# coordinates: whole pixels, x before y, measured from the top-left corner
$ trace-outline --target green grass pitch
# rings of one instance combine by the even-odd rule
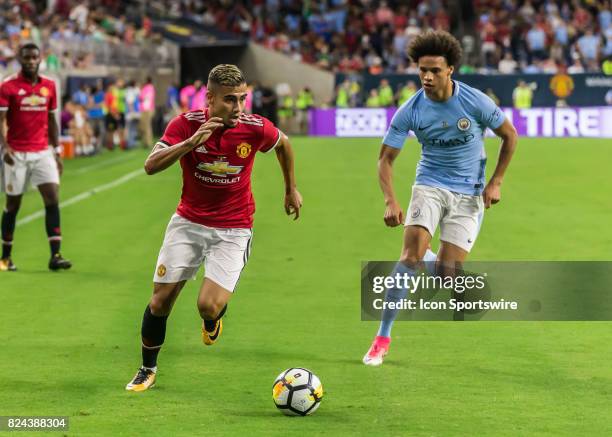
[[[257,205],[252,256],[228,311],[223,335],[215,347],[202,346],[196,296],[201,276],[186,286],[170,317],[165,345],[160,355],[157,387],[146,393],[128,393],[123,388],[140,365],[140,319],[152,289],[151,279],[164,230],[181,193],[178,167],[154,176],[141,175],[62,209],[63,254],[74,262],[73,270],[57,274],[46,271],[48,252],[42,217],[17,227],[13,257],[20,272],[0,275],[0,415],[70,415],[70,435],[279,435],[527,435],[611,435],[612,361],[612,323],[405,322],[396,324],[391,352],[382,368],[367,368],[360,363],[378,324],[360,321],[359,282],[361,260],[396,260],[401,246],[401,229],[386,229],[382,220],[384,206],[375,175],[380,139],[293,138],[299,189],[305,198],[301,219],[294,223],[284,215],[282,178],[274,154],[257,156],[253,184]],[[488,211],[471,260],[608,260],[612,257],[610,141],[589,139],[522,139],[502,189],[502,202]],[[311,418],[286,418],[276,411],[271,399],[271,383],[281,370],[296,366],[308,367],[321,378],[326,393],[322,406]],[[145,151],[117,152],[67,162],[62,188],[63,201],[115,180],[142,166]],[[404,209],[407,205],[419,150],[412,139],[396,162],[395,185]],[[22,218],[42,209],[38,193],[28,193],[18,217]],[[490,171],[497,155],[497,140],[487,142]]]

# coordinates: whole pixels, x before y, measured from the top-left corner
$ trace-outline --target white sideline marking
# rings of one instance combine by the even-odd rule
[[[80,174],[84,173],[88,171],[93,170],[111,165],[117,162],[126,162],[129,157],[123,156],[116,156],[116,157],[100,162],[92,164],[77,169],[72,173]]]
[[[145,174],[144,169],[137,169],[109,183],[103,184],[81,193],[59,204],[60,208],[66,207],[86,199],[94,195],[118,186],[140,175]],[[23,225],[42,217],[46,214],[43,209],[29,215],[17,221],[17,225]]]

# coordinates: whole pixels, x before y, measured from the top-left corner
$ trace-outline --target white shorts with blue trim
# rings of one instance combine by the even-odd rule
[[[414,185],[412,189],[412,195],[406,216],[405,225],[415,225],[424,227],[433,236],[438,226],[440,226],[440,240],[453,244],[468,252],[472,249],[479,232],[484,212],[484,203],[482,197],[457,193],[441,188],[422,185]]]
[[[174,213],[167,227],[164,239],[159,255],[154,275],[153,281],[157,283],[172,283],[195,278],[200,267],[204,263],[205,276],[229,291],[233,292],[250,255],[252,236],[252,229],[240,228],[213,228],[192,222]]]

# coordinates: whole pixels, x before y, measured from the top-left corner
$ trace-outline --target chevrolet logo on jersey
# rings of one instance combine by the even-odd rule
[[[231,165],[226,161],[215,161],[212,163],[206,162],[202,162],[198,164],[197,168],[200,170],[211,173],[214,176],[226,177],[229,175],[233,175],[237,174],[241,172],[244,166],[235,166]]]
[[[22,105],[34,106],[38,106],[45,105],[47,100],[45,97],[39,96],[35,94],[33,94],[29,96],[22,99],[21,102]]]

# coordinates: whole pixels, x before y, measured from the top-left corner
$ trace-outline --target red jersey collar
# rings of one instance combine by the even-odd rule
[[[26,82],[33,86],[34,86],[40,83],[42,80],[41,76],[37,74],[37,80],[34,82],[30,81],[29,79],[25,77],[22,71],[19,71],[18,76],[18,78],[22,81]]]

